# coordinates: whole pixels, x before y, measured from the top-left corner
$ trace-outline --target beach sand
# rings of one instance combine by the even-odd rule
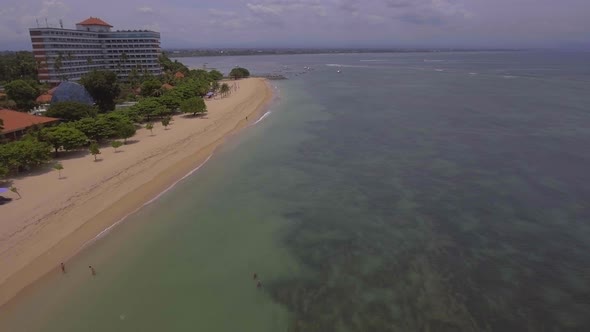
[[[43,275],[59,267],[60,262],[66,261],[100,233],[150,201],[207,159],[225,138],[258,118],[272,97],[272,90],[264,79],[252,78],[239,81],[239,89],[227,98],[207,101],[208,115],[203,118],[180,115],[175,116],[167,131],[160,123],[156,123],[152,135],[147,129],[142,129],[116,152],[109,146],[102,147],[99,161],[94,162],[94,157],[86,152],[63,153],[57,160],[63,164],[62,179],[58,179],[58,173],[49,166],[47,170],[16,179],[13,185],[19,189],[22,199],[14,195],[12,202],[0,207],[0,305],[5,303]]]

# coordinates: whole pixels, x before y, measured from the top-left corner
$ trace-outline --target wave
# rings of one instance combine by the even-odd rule
[[[272,113],[272,110],[271,112],[270,110],[265,113],[254,123],[252,124],[254,125],[258,124],[260,122]]]
[[[386,61],[388,60],[374,59],[362,59],[358,61],[363,62],[381,62]]]
[[[138,208],[127,214],[116,222],[102,231],[93,238],[82,245],[82,246],[78,252],[79,252],[88,246],[92,244],[106,235],[111,231],[117,226],[127,219],[128,217],[137,212],[144,207],[154,202],[172,189],[179,183],[193,174],[197,171],[209,161],[212,156],[213,155],[209,155],[202,163],[195,168],[190,171],[180,179],[176,181],[168,187],[153,198],[142,205]]]

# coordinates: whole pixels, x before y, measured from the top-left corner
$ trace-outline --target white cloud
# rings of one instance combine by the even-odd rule
[[[154,12],[153,8],[146,6],[142,6],[144,7],[139,7],[138,10],[140,13],[152,13]]]

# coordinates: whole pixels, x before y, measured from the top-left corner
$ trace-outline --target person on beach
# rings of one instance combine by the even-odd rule
[[[62,273],[66,274],[64,273],[66,273],[65,267],[65,264],[62,262],[60,265]]]
[[[257,287],[258,289],[262,288],[262,284],[260,280],[258,280],[257,283]]]
[[[89,266],[89,268],[93,277],[94,275],[95,277],[96,273],[95,269],[91,266]]]

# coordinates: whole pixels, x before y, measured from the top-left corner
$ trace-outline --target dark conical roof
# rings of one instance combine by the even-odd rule
[[[78,83],[66,81],[59,84],[53,93],[51,103],[69,101],[82,103],[90,105],[94,104],[94,101],[90,95],[84,87]]]

